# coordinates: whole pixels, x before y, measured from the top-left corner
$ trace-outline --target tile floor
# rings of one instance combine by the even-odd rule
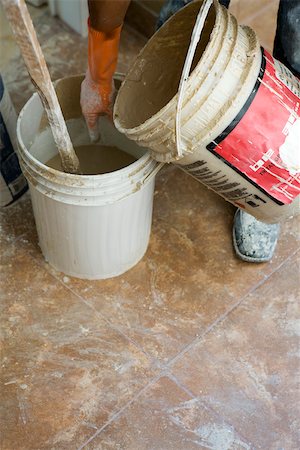
[[[231,243],[231,230],[234,208],[171,165],[159,174],[156,185],[152,234],[148,251],[142,261],[126,274],[111,280],[90,282],[67,277],[55,271],[44,262],[38,246],[29,195],[25,195],[19,202],[1,212],[2,347],[1,356],[1,450],[62,449],[182,450],[190,449],[237,450],[295,450],[299,448],[300,393],[299,388],[299,221],[293,220],[284,223],[276,254],[269,264],[253,265],[241,262],[234,255]],[[50,17],[47,8],[37,9],[30,7],[53,78],[85,71],[86,42],[59,21]],[[33,90],[1,11],[1,70],[18,111]],[[258,31],[262,44],[271,50],[276,18],[277,0],[257,1],[233,0],[232,9],[241,22],[250,24]],[[126,26],[122,36],[119,69],[124,72],[146,40]]]

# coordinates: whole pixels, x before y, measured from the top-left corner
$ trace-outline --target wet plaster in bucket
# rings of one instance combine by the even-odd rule
[[[194,4],[182,13],[177,15],[177,21],[172,20],[159,30],[155,37],[150,40],[141,55],[136,59],[135,64],[127,76],[126,83],[122,85],[123,95],[117,99],[117,108],[115,111],[116,116],[121,117],[123,125],[127,127],[136,127],[151,118],[158,112],[168,104],[177,93],[180,80],[181,71],[177,71],[178,67],[183,67],[186,53],[191,37],[191,31],[190,24],[194,22],[195,18],[195,12],[199,10],[199,4]],[[203,31],[203,36],[196,49],[195,56],[191,69],[193,71],[197,63],[203,54],[207,44],[211,38],[211,33],[213,28],[215,17],[214,11],[212,9],[207,19],[206,27]],[[132,86],[134,91],[129,91]]]
[[[128,151],[121,149],[122,145],[112,145],[106,141],[110,130],[105,130],[103,137],[97,145],[90,143],[86,127],[83,118],[67,120],[67,125],[78,157],[80,161],[82,170],[81,175],[95,175],[113,172],[128,166],[137,160],[141,156],[142,151],[136,151],[133,146],[133,154]],[[50,128],[46,127],[40,131],[34,140],[30,145],[30,152],[33,157],[46,166],[62,172],[62,168],[60,158],[55,145]]]
[[[31,197],[38,236],[42,253],[51,266],[68,276],[89,279],[99,279],[110,278],[123,273],[137,263],[145,253],[149,240],[151,225],[155,170],[157,165],[146,150],[133,143],[115,129],[112,123],[106,118],[100,118],[101,142],[99,146],[91,146],[85,122],[82,117],[73,118],[66,121],[73,144],[92,167],[82,175],[65,173],[47,166],[48,160],[59,158],[50,128],[40,128],[40,121],[43,112],[40,108],[36,121],[32,124],[32,114],[28,114],[19,125],[19,137],[20,151],[24,172],[30,182]],[[37,105],[39,100],[37,96],[26,106],[29,110]],[[98,153],[100,149],[106,165],[105,171]],[[87,157],[89,153],[92,157],[89,162]]]
[[[132,163],[137,159],[116,147],[99,145],[83,145],[74,148],[80,163],[81,173],[83,175],[97,175],[112,172],[124,168]],[[60,156],[57,154],[46,162],[46,165],[57,170],[63,171]]]

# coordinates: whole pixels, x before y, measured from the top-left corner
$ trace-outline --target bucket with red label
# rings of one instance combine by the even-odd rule
[[[300,82],[286,67],[276,60],[265,50],[261,48],[255,32],[249,27],[239,25],[234,17],[215,0],[191,3],[174,15],[148,42],[134,63],[118,93],[114,110],[114,120],[117,128],[131,139],[150,149],[155,160],[166,162],[172,162],[227,200],[265,222],[277,222],[296,215],[300,209],[299,195],[300,191]]]

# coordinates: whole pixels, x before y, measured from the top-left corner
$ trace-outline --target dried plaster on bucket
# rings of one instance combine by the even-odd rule
[[[156,39],[151,39],[137,59],[132,70],[128,74],[121,90],[121,95],[118,96],[115,111],[115,121],[121,129],[123,123],[128,130],[133,129],[137,132],[142,129],[145,121],[156,122],[156,128],[160,126],[159,119],[170,110],[172,105],[168,103],[173,99],[177,92],[181,74],[176,68],[184,66],[183,65],[191,34],[190,24],[195,17],[194,10],[185,13],[185,16],[178,18],[171,30],[167,26],[162,28],[156,35]],[[207,20],[211,23],[211,26],[205,29],[201,42],[198,47],[194,58],[195,62],[199,60],[209,42],[215,18],[214,12],[212,10]],[[178,46],[178,42],[182,42],[182,46]],[[136,92],[132,96],[132,89]],[[120,123],[119,117],[121,117],[122,123]]]
[[[178,86],[196,18],[203,2],[191,3],[176,14],[158,31],[146,45],[131,68],[118,94],[114,110],[114,118],[117,128],[131,139],[151,149],[153,157],[159,161],[172,162],[227,200],[265,222],[275,222],[286,219],[299,213],[300,205],[297,185],[300,174],[293,177],[292,193],[284,191],[290,189],[289,177],[297,164],[293,155],[300,153],[299,142],[293,135],[294,129],[289,129],[289,138],[281,150],[284,161],[281,165],[273,158],[268,147],[270,138],[275,142],[284,142],[285,136],[274,136],[299,119],[299,100],[300,92],[299,81],[283,66],[261,49],[255,32],[248,27],[239,26],[235,18],[215,0],[206,20],[200,42],[197,47],[181,105],[180,142],[183,157],[179,158],[176,122],[178,107]],[[283,170],[291,168],[291,173],[275,174],[278,167]],[[269,163],[274,169],[269,179],[263,174],[269,171]],[[223,140],[228,147],[224,157],[221,151]],[[258,136],[258,141],[251,141],[253,130]],[[239,124],[245,128],[239,136]],[[267,113],[268,123],[263,121]],[[256,164],[262,168],[257,172]],[[277,147],[278,159],[281,152]],[[228,149],[229,137],[232,143]],[[276,122],[278,116],[282,122]]]
[[[33,95],[20,114],[17,131],[20,150],[20,158],[23,171],[29,181],[34,213],[41,249],[46,259],[54,268],[71,276],[90,279],[101,279],[117,276],[136,264],[144,254],[147,248],[151,227],[153,197],[155,174],[159,165],[152,159],[147,151],[129,140],[117,131],[108,119],[101,117],[100,124],[102,144],[119,148],[135,157],[136,161],[123,169],[101,175],[81,175],[67,174],[48,167],[44,164],[57,153],[51,133],[43,113],[43,108],[37,95]],[[87,129],[81,114],[79,102],[80,83],[83,77],[74,77],[60,81],[57,86],[68,129],[74,146],[86,145],[89,141]]]

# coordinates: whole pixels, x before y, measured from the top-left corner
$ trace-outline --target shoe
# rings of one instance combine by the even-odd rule
[[[266,262],[272,258],[277,242],[280,230],[280,224],[267,224],[259,221],[252,216],[242,210],[238,209],[234,217],[233,236],[233,242],[235,251],[238,257],[244,261],[257,263]]]

